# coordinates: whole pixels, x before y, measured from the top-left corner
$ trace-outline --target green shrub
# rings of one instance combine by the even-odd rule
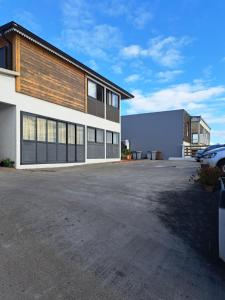
[[[14,162],[9,159],[8,157],[7,159],[5,159],[0,162],[0,166],[4,167],[13,168],[14,166]]]

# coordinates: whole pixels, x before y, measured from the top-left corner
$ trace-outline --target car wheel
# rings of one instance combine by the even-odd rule
[[[224,159],[220,161],[219,160],[218,166],[221,170],[224,175],[225,173],[225,159]]]

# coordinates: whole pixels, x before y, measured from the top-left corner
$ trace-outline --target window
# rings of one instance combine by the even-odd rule
[[[88,128],[88,142],[95,142],[95,129],[93,128]]]
[[[56,143],[56,122],[54,121],[48,120],[48,142],[55,143]]]
[[[107,104],[111,106],[112,104],[112,92],[108,90],[107,91],[106,93],[107,97]]]
[[[46,119],[41,118],[37,118],[37,141],[42,142],[46,142]]]
[[[104,130],[98,129],[96,129],[96,142],[99,143],[104,143]]]
[[[92,81],[88,80],[88,96],[97,100],[98,100],[102,102],[104,102],[104,89],[101,85],[97,84]]]
[[[6,47],[2,47],[4,48],[0,48],[0,67],[2,68],[6,68]]]
[[[109,131],[107,131],[106,138],[107,145],[108,144],[112,144],[113,142],[113,133]]]
[[[119,134],[114,132],[113,135],[113,144],[114,144],[118,145],[119,143]]]
[[[119,96],[116,94],[108,90],[107,90],[106,94],[107,98],[107,104],[110,106],[112,106],[116,108],[119,108]]]
[[[27,115],[23,115],[23,140],[35,141],[36,139],[36,118],[33,116]]]
[[[192,134],[192,143],[198,144],[199,140],[198,142],[198,134]]]
[[[75,143],[75,125],[69,124],[68,125],[68,144],[70,144],[74,145]]]
[[[89,80],[88,81],[88,96],[95,98],[97,98],[97,84],[96,84],[93,82]]]
[[[79,145],[83,145],[84,143],[84,127],[82,126],[78,126],[77,124],[76,128],[76,132],[77,140],[76,144]]]
[[[58,122],[58,143],[65,144],[66,144],[66,124],[61,122]]]
[[[97,100],[102,101],[100,102],[104,102],[104,88],[102,86],[98,85],[97,86]]]
[[[112,106],[118,108],[119,108],[119,96],[116,94],[112,93]]]

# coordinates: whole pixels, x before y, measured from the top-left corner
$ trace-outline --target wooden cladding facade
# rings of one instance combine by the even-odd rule
[[[85,73],[80,70],[71,64],[65,61],[59,57],[29,40],[18,35],[13,36],[13,69],[21,73],[16,79],[16,91],[37,98],[53,103],[67,107],[84,112],[86,112],[86,94],[85,89],[86,83]]]

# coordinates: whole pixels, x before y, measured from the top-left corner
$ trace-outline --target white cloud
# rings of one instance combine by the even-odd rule
[[[225,142],[225,130],[212,130],[211,133],[211,139],[213,144],[219,143],[224,144]]]
[[[162,83],[172,81],[174,79],[179,75],[183,73],[183,71],[181,70],[172,70],[174,71],[166,70],[168,71],[163,71],[156,73],[156,78],[157,78],[159,82],[164,82]]]
[[[185,83],[183,84],[173,85],[163,89],[150,93],[144,94],[142,91],[138,90],[133,91],[132,93],[135,97],[133,101],[128,102],[127,114],[131,114],[138,113],[158,111],[164,110],[179,109],[183,108],[189,110],[200,108],[207,106],[207,102],[215,97],[216,97],[225,93],[225,87],[221,86],[214,86],[210,87],[199,84],[191,84]]]
[[[137,5],[138,4],[134,1],[110,0],[111,1],[106,1],[100,4],[101,8],[104,12],[105,13],[112,17],[122,17],[126,20],[136,28],[139,29],[143,29],[153,18],[153,14],[151,10],[151,8],[148,1],[143,1]]]
[[[122,56],[126,58],[149,57],[156,62],[164,66],[169,67],[173,67],[183,62],[183,56],[180,49],[187,45],[191,42],[190,38],[184,37],[178,38],[171,36],[165,38],[159,37],[154,38],[150,40],[148,48],[143,48],[136,44],[131,45],[127,47],[124,47],[121,51]]]
[[[98,23],[93,12],[94,10],[94,3],[88,3],[84,1],[80,0],[68,0],[63,2],[63,6],[62,10],[63,16],[63,21],[64,25],[60,35],[60,41],[61,45],[77,52],[84,53],[92,57],[97,57],[103,59],[107,59],[109,53],[113,50],[117,49],[121,44],[121,32],[117,27],[102,23]]]
[[[113,67],[111,67],[114,73],[117,74],[122,74],[123,70],[122,66],[117,64],[113,65],[111,66]]]
[[[135,82],[141,79],[141,76],[138,74],[134,74],[130,75],[127,77],[125,79],[126,82],[129,83]]]
[[[133,15],[134,16],[130,15],[130,19],[134,26],[135,27],[139,29],[143,29],[149,21],[153,19],[153,15],[146,6],[139,6],[138,8],[133,10]]]
[[[38,32],[39,31],[41,27],[40,26],[37,22],[36,18],[35,17],[31,12],[24,10],[17,10],[15,13],[15,20],[23,26],[27,28],[32,31]]]
[[[89,64],[90,68],[91,68],[96,71],[98,70],[98,66],[95,60],[94,59],[90,59],[92,60],[89,60]]]

